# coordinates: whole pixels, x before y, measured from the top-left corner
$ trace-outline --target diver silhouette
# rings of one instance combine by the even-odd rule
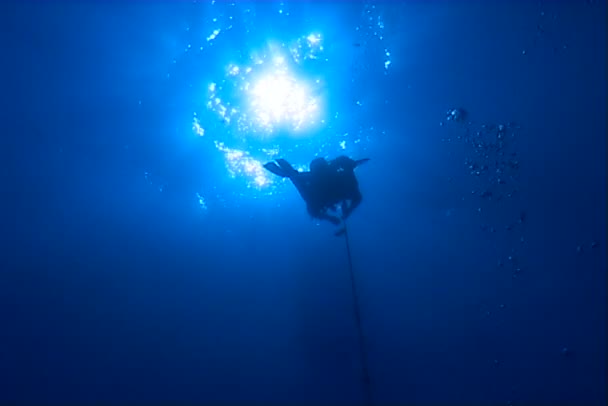
[[[336,225],[340,224],[341,220],[345,220],[362,201],[362,196],[354,170],[358,166],[370,160],[368,159],[354,160],[345,156],[340,156],[329,162],[323,158],[317,158],[310,162],[310,171],[299,172],[288,162],[284,159],[278,159],[274,162],[265,163],[264,168],[279,176],[289,178],[292,182],[306,203],[308,213],[314,218],[322,220],[327,220]]]

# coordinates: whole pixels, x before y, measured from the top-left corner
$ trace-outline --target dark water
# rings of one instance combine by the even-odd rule
[[[601,405],[606,403],[606,8],[604,1],[525,2],[291,3],[256,2],[63,2],[2,3],[2,112],[2,244],[0,280],[0,404],[164,403],[221,404],[363,404],[367,387],[375,404],[558,404]],[[363,382],[345,241],[334,236],[332,226],[311,220],[293,186],[259,170],[259,165],[275,156],[269,150],[303,167],[316,155],[370,157],[372,161],[356,170],[365,200],[349,220],[349,235],[371,381],[369,388]],[[280,53],[319,101],[317,123],[301,131],[286,123],[264,130],[248,107],[246,83],[272,63],[272,52]],[[298,100],[293,91],[273,107],[289,106]]]

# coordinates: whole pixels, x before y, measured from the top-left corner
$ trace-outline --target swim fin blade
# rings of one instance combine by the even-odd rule
[[[287,177],[298,172],[297,171],[289,162],[284,159],[280,158],[275,161],[277,162],[279,167],[283,170]]]
[[[355,161],[355,167],[359,166],[360,165],[369,161],[371,159],[369,158],[363,158],[365,159],[360,159]]]
[[[281,168],[274,162],[269,162],[265,164],[264,163],[263,167],[274,174],[281,177],[289,177],[289,175]]]
[[[335,236],[338,237],[344,235],[346,231],[346,229],[347,228],[343,227],[341,228],[334,233]]]

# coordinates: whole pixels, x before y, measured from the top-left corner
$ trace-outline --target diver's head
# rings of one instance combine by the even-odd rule
[[[310,171],[313,172],[321,171],[327,168],[328,166],[328,162],[323,158],[316,158],[311,161],[310,166]]]

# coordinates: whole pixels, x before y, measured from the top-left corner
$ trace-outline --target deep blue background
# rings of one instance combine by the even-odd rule
[[[373,159],[358,171],[364,201],[350,221],[351,246],[368,348],[373,394],[377,403],[426,404],[606,404],[606,4],[601,2],[438,2],[378,3],[375,12],[385,17],[384,45],[356,34],[371,3],[290,3],[290,20],[277,18],[278,3],[239,3],[236,10],[253,7],[256,12],[239,17],[251,31],[236,27],[202,56],[184,56],[183,47],[197,35],[207,36],[208,3],[2,3],[2,240],[0,284],[0,403],[184,402],[193,403],[354,403],[363,401],[358,352],[344,240],[333,236],[329,226],[311,221],[292,186],[280,183],[272,195],[249,189],[226,173],[222,156],[210,142],[225,135],[216,131],[196,139],[190,130],[193,112],[205,105],[196,87],[223,70],[229,56],[272,37],[298,36],[308,29],[324,32],[329,61],[315,72],[327,76],[328,117],[341,113],[300,148],[299,164],[320,151],[332,157],[341,152],[324,144],[335,133],[367,131],[367,140],[357,153]],[[476,193],[488,179],[474,176],[463,162],[476,156],[475,148],[458,137],[483,125],[516,122],[512,135],[520,166],[509,186],[517,191],[510,200],[483,200]],[[446,110],[463,106],[470,114],[470,124],[445,122]],[[208,209],[202,212],[193,197],[197,191],[208,197]],[[385,45],[391,49],[392,65],[385,72],[382,57]],[[523,210],[526,221],[508,230]],[[145,179],[145,171],[163,180]]]

